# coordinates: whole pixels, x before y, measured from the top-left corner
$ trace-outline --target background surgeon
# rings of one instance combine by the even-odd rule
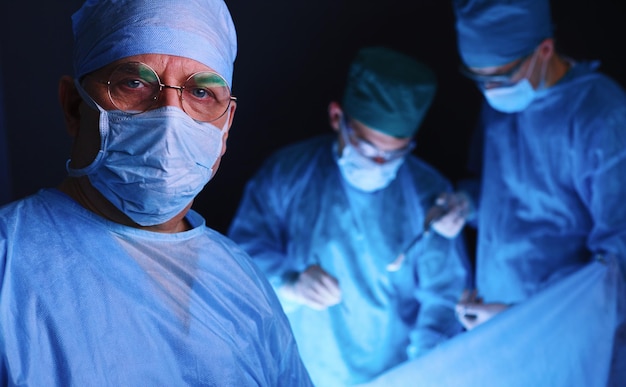
[[[430,232],[409,249],[403,262],[394,260],[435,215],[426,213],[439,193],[451,187],[439,173],[411,154],[413,138],[433,99],[436,88],[434,74],[427,66],[402,53],[383,47],[368,47],[360,50],[351,64],[341,104],[333,101],[328,107],[329,122],[336,135],[323,135],[286,147],[270,157],[247,185],[242,201],[228,234],[249,253],[277,290],[291,323],[304,362],[315,384],[326,387],[363,383],[403,361],[420,356],[461,330],[452,310],[466,283],[465,253],[459,241]]]
[[[479,0],[459,0],[454,2],[459,52],[464,64],[464,73],[476,82],[486,101],[481,113],[478,158],[482,161],[476,170],[482,177],[481,190],[473,192],[478,232],[477,268],[476,278],[478,294],[466,294],[458,309],[479,317],[473,321],[462,317],[463,324],[471,329],[511,305],[525,301],[549,285],[592,260],[616,259],[624,275],[626,268],[626,209],[622,204],[626,191],[623,180],[626,175],[626,95],[619,85],[597,71],[598,63],[575,61],[556,52],[548,0],[519,0],[506,2]],[[617,338],[616,349],[625,347]]]
[[[69,176],[55,189],[46,189],[0,209],[0,383],[4,385],[89,385],[311,386],[310,379],[299,357],[289,324],[270,285],[244,252],[231,241],[205,226],[205,220],[190,208],[194,198],[217,171],[236,106],[230,90],[237,45],[235,29],[223,0],[89,0],[73,16],[75,78],[62,77],[58,92],[68,130],[74,141],[67,167]]]

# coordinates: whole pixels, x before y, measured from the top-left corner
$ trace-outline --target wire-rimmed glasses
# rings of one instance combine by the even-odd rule
[[[366,140],[357,136],[353,128],[349,124],[348,119],[345,115],[340,121],[341,129],[345,141],[349,141],[361,155],[368,158],[376,163],[381,164],[404,157],[413,150],[416,142],[412,141],[402,148],[388,151],[379,149],[377,146]]]
[[[535,52],[531,52],[531,53],[519,59],[515,65],[505,72],[496,74],[482,74],[474,72],[462,64],[459,71],[466,77],[477,83],[480,88],[487,88],[487,86],[495,87],[499,87],[511,85],[515,83],[513,80],[514,76],[518,73],[522,66]]]
[[[104,82],[107,86],[110,101],[116,108],[130,114],[138,114],[149,110],[155,106],[164,88],[171,88],[178,91],[182,108],[191,118],[203,122],[209,122],[217,120],[226,113],[232,101],[236,101],[236,97],[232,96],[230,89],[225,79],[215,72],[208,71],[198,72],[190,75],[181,86],[169,85],[162,83],[157,73],[147,64],[139,62],[127,62],[121,64],[114,69],[108,80]]]

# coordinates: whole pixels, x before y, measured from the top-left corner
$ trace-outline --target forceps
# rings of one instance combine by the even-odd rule
[[[394,260],[386,266],[386,270],[390,272],[394,272],[400,269],[408,251],[424,237],[430,234],[432,224],[446,215],[450,212],[450,208],[446,202],[442,204],[435,204],[435,208],[439,210],[434,212],[432,216],[427,216],[424,222],[423,230],[416,235],[405,247],[401,252]]]

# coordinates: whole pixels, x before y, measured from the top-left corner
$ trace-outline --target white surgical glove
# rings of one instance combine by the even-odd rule
[[[468,331],[489,320],[510,307],[511,306],[503,303],[483,303],[482,299],[478,297],[476,290],[465,290],[455,308],[457,319]]]
[[[317,310],[324,310],[329,307],[340,303],[342,298],[338,280],[318,265],[312,265],[298,275],[294,281],[286,284],[278,289],[280,295],[290,301],[296,302]]]
[[[472,211],[472,207],[471,202],[467,194],[460,192],[453,193],[449,192],[444,192],[437,198],[434,206],[429,209],[426,218],[426,222],[431,225],[434,230],[441,235],[447,238],[453,238],[457,236],[465,224]]]

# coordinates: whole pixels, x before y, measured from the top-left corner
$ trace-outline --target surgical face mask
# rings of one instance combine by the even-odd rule
[[[525,77],[516,83],[510,86],[502,86],[483,90],[483,94],[490,105],[494,109],[504,113],[515,113],[525,110],[532,102],[535,98],[537,93],[528,79],[536,62],[536,56],[534,56],[533,61]],[[540,87],[543,87],[545,72],[545,61],[542,68],[541,83]]]
[[[195,121],[178,107],[166,106],[135,115],[115,110],[107,111],[95,103],[77,83],[79,91],[87,103],[99,110],[101,146],[95,160],[85,168],[77,169],[70,168],[68,159],[67,169],[70,176],[88,176],[91,183],[108,200],[137,224],[147,226],[161,224],[171,219],[183,210],[205,186],[214,174],[212,168],[221,154],[224,134],[229,121],[220,129],[211,124]]]
[[[504,113],[513,113],[522,111],[528,107],[535,97],[535,90],[527,79],[523,79],[513,85],[506,87],[501,87],[483,90],[486,99],[492,108]]]
[[[341,157],[338,158],[337,162],[341,173],[343,177],[349,184],[358,189],[367,192],[373,192],[384,188],[390,184],[396,176],[398,168],[402,165],[404,158],[399,158],[380,164],[362,155],[347,141],[342,151]]]

